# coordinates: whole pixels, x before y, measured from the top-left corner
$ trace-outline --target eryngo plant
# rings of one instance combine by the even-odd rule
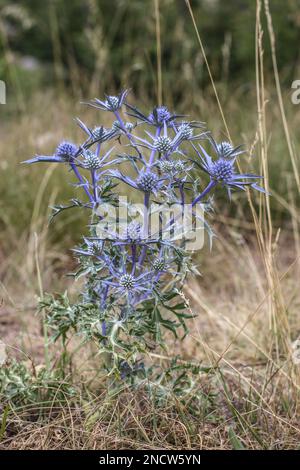
[[[57,402],[61,402],[66,400],[70,401],[75,394],[75,390],[73,386],[66,381],[59,369],[53,370],[47,370],[46,366],[29,367],[26,363],[15,360],[10,360],[0,367],[0,411],[3,404],[3,406],[8,402],[13,407],[18,407],[26,405],[35,405],[35,410],[37,402],[40,406],[50,403],[53,405]]]
[[[106,360],[105,367],[109,374],[114,374],[119,378],[132,380],[141,373],[145,375],[151,352],[156,348],[164,348],[163,329],[170,330],[177,338],[181,330],[184,336],[188,331],[186,322],[191,316],[182,290],[188,274],[198,272],[192,261],[191,252],[187,250],[187,239],[174,236],[166,237],[166,233],[175,232],[179,216],[174,214],[166,224],[163,214],[159,215],[160,229],[149,237],[149,209],[153,203],[179,207],[182,214],[187,203],[194,212],[197,205],[203,203],[204,209],[209,206],[211,193],[218,188],[226,188],[230,197],[231,190],[244,190],[248,187],[263,191],[257,184],[260,176],[251,174],[240,174],[236,167],[236,159],[242,152],[241,147],[234,147],[228,142],[216,143],[209,133],[204,131],[202,122],[186,120],[184,116],[171,113],[165,105],[154,108],[149,114],[145,114],[127,102],[127,91],[117,96],[106,96],[104,100],[96,99],[89,104],[97,109],[112,115],[111,127],[100,125],[90,128],[78,119],[78,123],[85,135],[83,143],[79,145],[65,141],[59,144],[53,155],[47,156],[37,155],[25,163],[51,162],[63,164],[75,174],[78,189],[82,190],[82,197],[73,199],[71,205],[54,207],[54,216],[66,208],[75,207],[90,211],[90,232],[84,236],[82,244],[74,249],[80,265],[75,277],[84,276],[85,284],[76,304],[71,304],[66,294],[54,297],[49,296],[41,300],[41,306],[48,311],[47,320],[54,331],[54,339],[61,337],[64,342],[71,329],[84,335],[85,339],[94,341]],[[132,216],[132,202],[122,202],[122,209],[126,208],[129,215],[128,224],[121,231],[110,225],[99,232],[98,225],[104,221],[103,207],[117,208],[119,188],[125,185],[142,199],[144,208],[142,219]],[[209,155],[203,146],[205,140],[210,144],[213,154]],[[208,224],[203,222],[208,234],[212,235]],[[131,123],[123,117],[128,116],[135,121]],[[120,227],[122,220],[119,214],[118,220]],[[199,216],[192,213],[194,220]]]

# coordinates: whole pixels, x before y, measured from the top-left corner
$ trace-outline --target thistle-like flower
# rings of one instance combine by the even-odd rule
[[[234,161],[229,161],[224,159],[224,158],[220,158],[217,160],[212,162],[210,168],[210,174],[211,178],[219,182],[226,183],[230,182],[232,179],[234,175]]]
[[[129,223],[126,232],[126,238],[133,241],[139,240],[141,237],[141,227],[140,223],[136,222],[137,221],[133,221]]]
[[[96,143],[101,143],[106,141],[114,137],[115,137],[116,133],[114,129],[106,129],[105,127],[101,126],[96,126],[92,131],[92,139],[93,143],[98,142]]]
[[[135,279],[131,274],[127,274],[127,273],[120,277],[119,282],[120,286],[126,291],[131,291],[134,289],[135,285]]]
[[[148,171],[141,172],[139,176],[136,181],[138,186],[142,191],[147,192],[154,192],[157,190],[158,186],[158,176],[154,173],[148,170]]]
[[[176,134],[172,139],[168,134],[168,130],[166,122],[163,127],[163,133],[159,135],[153,135],[149,132],[146,132],[148,136],[152,141],[152,142],[142,138],[136,136],[136,140],[140,146],[147,148],[153,151],[157,152],[166,157],[172,152],[176,152],[182,154],[182,152],[178,149],[183,140],[180,133],[176,133]]]
[[[201,145],[199,145],[202,152],[196,151],[200,161],[195,161],[194,163],[208,174],[213,182],[222,184],[222,185],[227,187],[229,196],[231,189],[238,189],[245,190],[246,186],[250,186],[259,191],[264,192],[264,189],[257,185],[256,180],[261,179],[261,176],[253,174],[244,174],[236,173],[235,168],[236,157],[229,158],[219,157],[215,160],[212,159]]]
[[[115,131],[120,132],[124,132],[131,133],[135,126],[133,123],[129,122],[124,123],[124,126],[122,126],[120,122],[117,120],[115,120],[112,125],[112,129]]]
[[[85,153],[84,159],[83,162],[84,167],[91,170],[96,170],[101,168],[102,167],[102,163],[100,158],[95,154],[92,152],[88,150]]]
[[[99,255],[101,253],[103,245],[101,242],[95,241],[91,241],[93,242],[89,242],[88,249],[89,253],[92,255]]]
[[[172,117],[172,115],[166,106],[160,106],[153,109],[153,110],[148,117],[148,120],[153,124],[162,126],[164,123],[168,123]]]
[[[60,158],[64,161],[69,161],[73,159],[76,154],[77,150],[77,146],[71,142],[67,141],[62,141],[58,146],[56,150],[55,155]]]
[[[138,119],[142,123],[146,123],[153,126],[160,127],[167,126],[171,126],[173,122],[175,122],[177,118],[183,117],[180,115],[172,114],[166,106],[158,106],[154,108],[152,112],[148,115],[143,114],[142,112],[135,107],[127,103],[126,102],[126,107],[130,110],[127,114]]]
[[[81,120],[77,118],[76,120],[79,126],[88,136],[88,140],[82,145],[80,149],[78,149],[77,155],[79,154],[82,149],[82,148],[87,149],[96,143],[101,143],[109,140],[115,137],[117,134],[116,130],[112,129],[108,129],[103,126],[97,126],[92,129],[91,129],[83,122]]]
[[[156,138],[153,143],[153,147],[159,152],[163,154],[165,154],[169,152],[172,148],[172,141],[168,136],[164,136],[164,135]]]
[[[128,90],[125,90],[116,96],[110,95],[108,95],[104,96],[106,97],[105,101],[102,101],[97,98],[92,101],[92,102],[88,104],[96,108],[106,111],[115,112],[119,110],[122,106],[123,105],[128,94]]]
[[[100,257],[103,247],[103,242],[99,240],[89,239],[85,237],[84,238],[84,245],[77,248],[73,249],[74,252],[80,255],[89,256],[95,256]]]
[[[161,258],[157,258],[153,263],[153,268],[155,272],[160,272],[164,270],[166,266],[165,260]]]
[[[67,141],[62,141],[57,147],[54,155],[45,156],[41,155],[37,155],[33,158],[22,162],[28,164],[40,162],[48,162],[61,163],[72,162],[76,156],[78,151],[78,147],[74,143]]]
[[[163,173],[169,173],[174,171],[175,163],[174,161],[170,160],[160,160],[158,163],[158,165],[160,169]]]
[[[168,174],[173,174],[180,173],[186,170],[186,166],[184,161],[180,160],[162,160],[160,161],[159,162],[159,167],[162,172]]]
[[[218,144],[217,145],[217,151],[219,156],[223,158],[227,158],[230,157],[231,153],[232,153],[233,149],[232,145],[228,142],[225,141]]]
[[[174,168],[176,172],[182,172],[186,169],[185,166],[185,162],[181,160],[179,160],[174,162]]]
[[[207,132],[196,133],[195,135],[194,130],[196,129],[200,129],[204,127],[204,123],[200,122],[194,122],[196,121],[188,122],[182,121],[182,123],[178,126],[179,125],[174,126],[174,130],[176,130],[176,135],[173,140],[173,145],[175,144],[179,144],[185,141],[194,141],[203,139],[207,138],[208,134]]]
[[[233,146],[230,142],[225,141],[218,143],[210,136],[210,141],[213,148],[218,158],[230,159],[234,159],[239,155],[243,153],[242,146],[233,147]]]
[[[76,166],[80,167],[94,171],[104,168],[116,162],[116,160],[108,161],[109,158],[114,148],[113,147],[107,151],[104,155],[100,155],[99,148],[95,153],[88,149],[82,148],[81,153],[78,155],[82,158],[77,158],[76,162]]]
[[[165,180],[165,176],[160,177],[155,173],[148,169],[143,168],[143,169],[139,171],[136,179],[133,179],[125,175],[117,170],[110,170],[109,175],[120,180],[125,183],[134,188],[144,192],[149,193],[153,192],[155,195],[161,188],[162,190]]]
[[[120,269],[116,269],[111,262],[111,264],[108,267],[112,277],[103,279],[101,282],[109,287],[114,293],[121,294],[126,294],[127,298],[131,306],[134,299],[137,299],[140,294],[146,297],[153,296],[152,285],[154,278],[155,273],[152,271],[147,271],[142,274],[136,276],[132,273],[127,273],[125,265]]]
[[[104,103],[106,108],[111,111],[115,111],[119,109],[120,108],[120,104],[119,99],[117,96],[107,96],[107,98]]]
[[[178,128],[178,132],[183,140],[188,140],[192,138],[194,133],[194,131],[190,124],[188,123],[183,122]]]

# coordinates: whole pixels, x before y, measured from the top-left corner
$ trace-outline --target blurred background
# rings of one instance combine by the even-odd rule
[[[75,100],[88,95],[127,86],[143,101],[147,98],[156,100],[156,52],[155,9],[153,0],[48,0],[41,2],[37,0],[13,1],[1,0],[1,48],[0,75],[8,84],[9,104],[22,108],[33,93],[42,88],[54,87],[73,94]],[[252,0],[191,0],[191,4],[201,35],[214,79],[223,85],[223,100],[225,91],[238,90],[241,97],[251,90],[255,76],[255,24],[256,2]],[[160,19],[164,97],[175,102],[189,100],[193,93],[204,93],[210,82],[185,0],[160,0]],[[277,58],[283,84],[289,88],[292,80],[299,73],[300,5],[299,0],[271,0],[273,22],[278,44]],[[267,36],[265,44],[266,51],[265,65],[268,70],[272,69]]]

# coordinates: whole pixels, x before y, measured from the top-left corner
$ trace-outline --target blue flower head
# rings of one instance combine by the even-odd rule
[[[120,287],[124,289],[126,291],[132,291],[135,287],[136,282],[134,276],[131,275],[126,273],[121,276],[119,280]]]
[[[114,267],[111,262],[108,267],[111,274],[110,278],[103,279],[103,283],[113,290],[116,294],[125,294],[130,302],[137,295],[153,295],[151,287],[154,273],[151,271],[147,271],[142,274],[136,275],[133,273],[128,273],[125,266],[118,268]],[[120,300],[119,296],[116,300]]]
[[[226,160],[223,158],[219,158],[219,159],[211,163],[210,170],[209,169],[211,178],[219,182],[228,183],[232,180],[234,173],[234,161],[230,161]]]
[[[187,168],[186,164],[187,163],[182,160],[163,160],[159,161],[158,166],[161,172],[169,178],[172,177],[177,176],[181,173],[185,173],[192,168],[192,166],[188,167]]]
[[[215,184],[219,183],[226,187],[230,196],[231,189],[236,189],[245,190],[246,186],[250,186],[259,191],[264,192],[264,189],[257,185],[256,180],[263,178],[258,175],[245,173],[245,174],[236,173],[235,169],[236,157],[243,151],[239,151],[240,147],[228,147],[232,144],[227,143],[217,144],[213,140],[213,146],[217,152],[217,159],[213,160],[211,156],[209,156],[203,147],[199,145],[202,153],[196,150],[197,154],[200,159],[200,162],[195,161],[194,163],[207,173]],[[224,152],[226,152],[226,156],[224,156]]]
[[[91,136],[94,144],[95,142],[100,143],[101,143],[106,141],[114,137],[115,137],[116,134],[115,129],[106,129],[105,127],[101,126],[96,126],[91,132]]]
[[[137,180],[137,184],[139,188],[143,191],[148,192],[154,192],[157,190],[158,186],[158,176],[154,173],[148,170],[145,171],[140,173],[140,174]]]
[[[162,126],[164,123],[168,123],[172,117],[172,115],[166,106],[160,106],[153,109],[153,110],[148,117],[148,120],[153,124]]]
[[[105,95],[105,101],[100,100],[97,98],[90,103],[88,103],[92,106],[105,111],[115,112],[119,110],[121,108],[125,101],[126,97],[128,94],[128,90],[124,90],[124,91],[120,93],[121,94],[115,96],[111,95]]]
[[[126,184],[145,193],[152,193],[156,194],[160,190],[162,189],[164,184],[165,176],[160,177],[155,173],[148,168],[142,168],[138,173],[136,178],[134,179],[121,173],[120,171],[116,170],[110,170],[109,175],[120,180]]]
[[[74,252],[80,255],[89,256],[93,256],[100,257],[103,248],[103,244],[101,240],[95,239],[97,240],[91,239],[89,239],[84,237],[84,246],[82,246],[78,248],[73,249]]]
[[[210,139],[209,139],[218,158],[233,159],[234,159],[239,155],[243,153],[242,146],[233,147],[233,145],[227,141],[225,141],[218,143],[210,136]]]
[[[141,226],[139,222],[133,221],[128,224],[126,232],[126,238],[130,240],[135,241],[140,240],[141,236]]]
[[[115,129],[106,128],[103,126],[97,126],[92,129],[91,129],[83,122],[80,119],[76,118],[76,120],[81,129],[88,135],[88,141],[84,143],[82,147],[87,148],[91,146],[96,143],[101,143],[109,140],[113,138],[117,135],[117,133]]]
[[[85,156],[83,162],[84,167],[91,170],[96,170],[101,168],[102,166],[102,162],[100,158],[95,154],[89,150],[88,149],[85,153]]]
[[[182,117],[181,115],[172,114],[166,106],[156,106],[149,115],[144,114],[138,109],[130,104],[126,103],[126,107],[130,110],[127,114],[136,118],[140,120],[140,123],[146,123],[146,124],[158,127],[163,127],[164,125],[171,126],[173,122],[175,122],[177,118]]]
[[[169,153],[172,148],[172,140],[167,136],[163,135],[156,138],[153,143],[153,147],[159,152],[163,154]]]
[[[97,241],[93,241],[88,243],[88,251],[90,255],[92,255],[96,256],[100,254],[102,250],[103,246],[101,242]]]
[[[76,145],[71,142],[67,141],[62,141],[58,146],[55,152],[55,156],[56,156],[65,161],[71,161],[75,156],[78,150]]]
[[[164,259],[162,258],[157,258],[153,263],[153,268],[155,272],[161,272],[165,269],[166,263]]]
[[[218,153],[220,157],[227,158],[231,156],[233,149],[232,145],[228,142],[224,141],[219,144],[217,144],[217,153]]]
[[[188,123],[183,122],[178,128],[178,132],[181,135],[182,139],[187,140],[191,139],[193,136],[194,131],[190,124]]]
[[[78,147],[74,143],[67,141],[62,141],[57,147],[54,155],[47,155],[49,156],[42,155],[37,155],[30,159],[23,162],[28,164],[40,162],[48,162],[59,163],[72,162],[77,155],[78,151]]]

